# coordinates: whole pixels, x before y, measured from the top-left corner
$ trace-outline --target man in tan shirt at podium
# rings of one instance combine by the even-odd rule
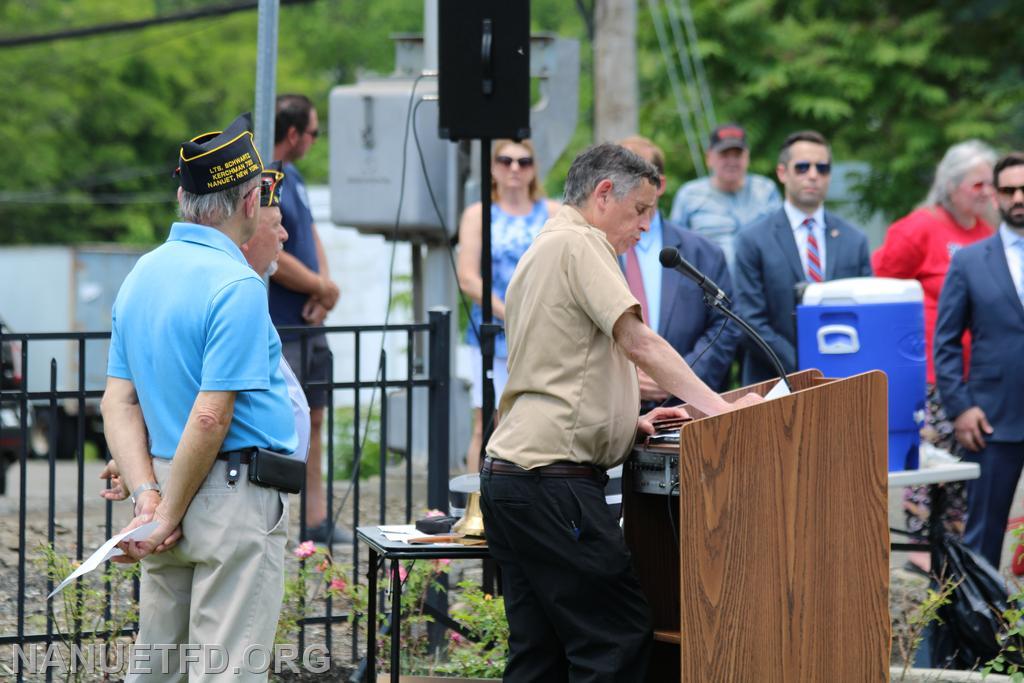
[[[572,671],[572,681],[643,681],[652,640],[648,606],[634,573],[622,533],[604,498],[605,470],[626,460],[638,429],[653,434],[652,419],[686,415],[678,408],[659,408],[637,419],[639,400],[637,365],[663,387],[707,414],[716,414],[762,400],[751,394],[730,405],[703,383],[670,345],[642,322],[639,303],[630,292],[616,257],[637,242],[653,216],[660,179],[654,166],[620,146],[603,143],[580,154],[568,172],[564,207],[548,221],[518,265],[506,294],[509,379],[499,405],[500,421],[489,443],[481,478],[482,503],[490,551],[501,567],[506,610],[510,628],[508,659],[504,682],[567,681]]]

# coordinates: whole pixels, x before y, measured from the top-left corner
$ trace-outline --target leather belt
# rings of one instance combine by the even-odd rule
[[[253,457],[258,450],[255,446],[246,448],[229,451],[224,451],[217,454],[216,459],[221,460],[228,461],[232,456],[237,454],[239,458],[239,462],[246,465],[251,464]]]
[[[489,456],[485,458],[482,472],[504,475],[562,478],[577,477],[594,479],[604,485],[608,478],[606,474],[594,465],[564,461],[530,469],[523,468],[509,461],[493,458]]]

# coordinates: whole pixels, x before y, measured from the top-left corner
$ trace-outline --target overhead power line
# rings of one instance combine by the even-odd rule
[[[691,117],[692,111],[684,100],[678,72],[678,65],[670,50],[662,16],[662,11],[659,0],[647,0],[665,67],[669,79],[676,110],[682,125],[694,170],[698,176],[704,177],[706,173],[698,134],[694,129]]]
[[[699,139],[706,140],[710,132],[703,109],[703,103],[698,95],[696,83],[696,75],[690,57],[689,45],[683,35],[683,31],[676,7],[673,0],[666,0],[665,4],[668,11],[669,23],[676,50],[676,58],[681,67],[685,85],[684,93],[687,99],[689,110],[692,114],[697,135]]]
[[[249,0],[227,5],[220,5],[140,20],[102,24],[41,34],[0,38],[0,49],[26,46],[72,39],[77,39],[106,34],[135,31],[159,25],[184,22],[213,17],[222,16],[238,12],[252,10],[258,8],[258,0]],[[280,0],[281,5],[290,5],[307,4],[316,0]]]
[[[689,0],[680,0],[680,9],[683,19],[689,46],[690,56],[696,70],[697,82],[709,128],[713,130],[717,125],[717,118],[708,86],[702,57],[699,49],[697,32]]]

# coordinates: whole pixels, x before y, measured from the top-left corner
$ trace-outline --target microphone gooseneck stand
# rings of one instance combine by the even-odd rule
[[[791,392],[793,388],[787,377],[785,370],[778,356],[758,333],[744,320],[729,309],[723,301],[704,292],[703,299],[705,304],[713,309],[717,309],[730,320],[738,324],[741,328],[757,345],[768,357],[775,370]]]

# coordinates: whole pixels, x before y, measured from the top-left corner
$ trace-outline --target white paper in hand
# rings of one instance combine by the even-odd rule
[[[142,541],[149,537],[157,527],[158,522],[152,521],[129,531],[115,535],[102,545],[73,572],[66,578],[47,596],[47,601],[63,589],[74,580],[94,570],[102,563],[110,559],[125,554],[115,545],[126,540]]]

